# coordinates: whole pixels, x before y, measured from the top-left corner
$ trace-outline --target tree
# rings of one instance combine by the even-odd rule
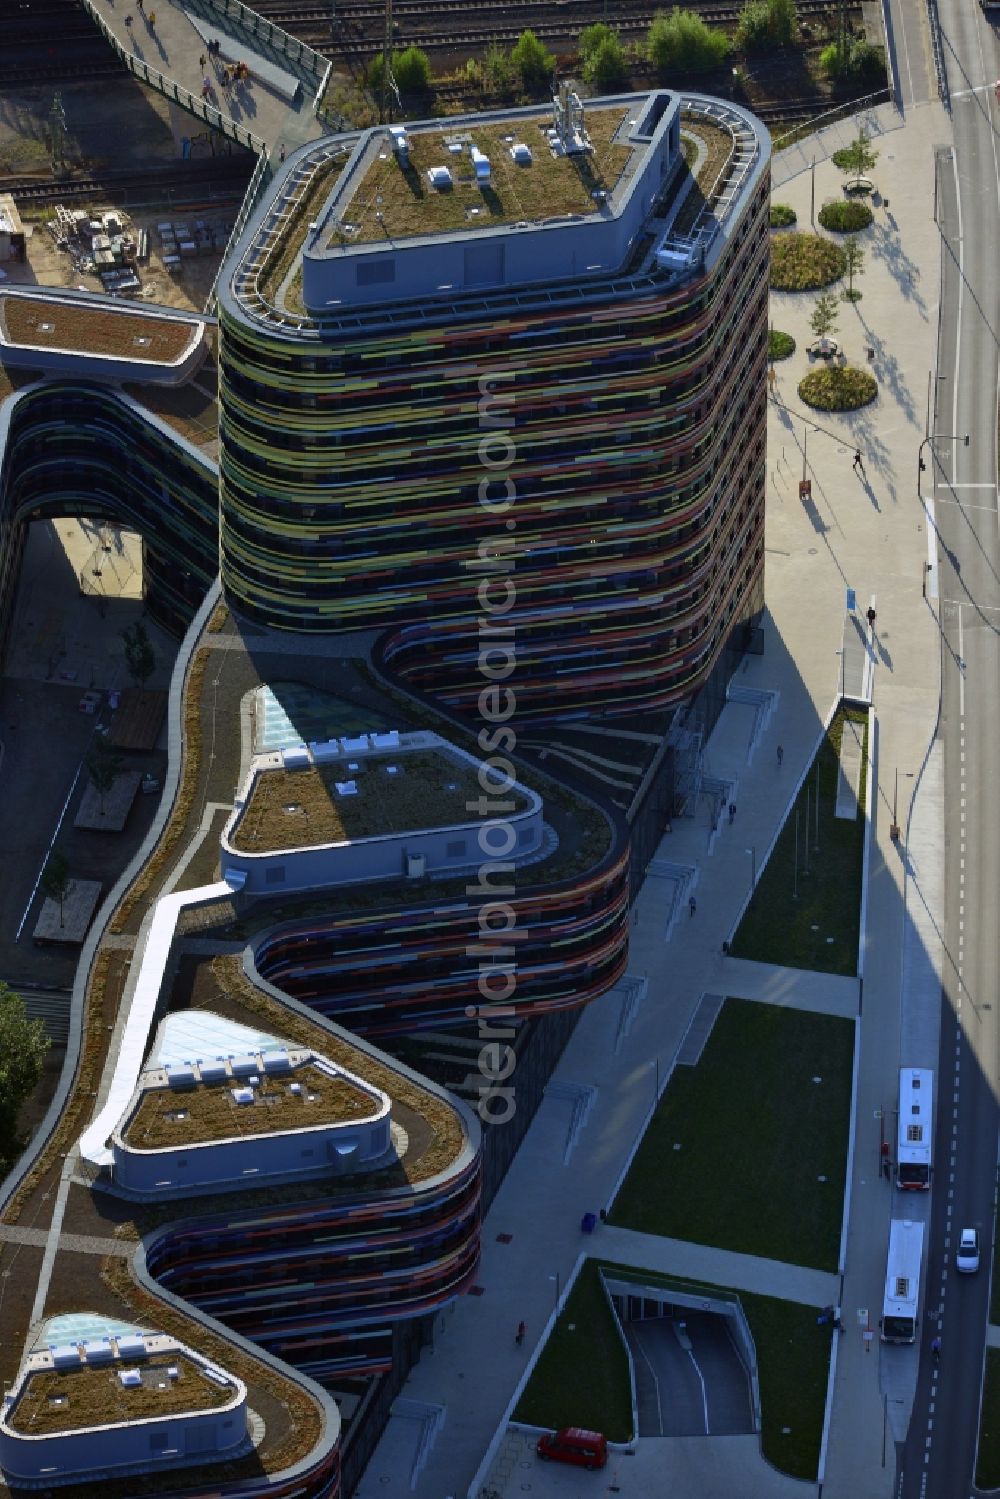
[[[623,82],[627,75],[627,63],[624,49],[617,35],[613,33],[600,41],[583,62],[582,73],[587,82],[600,89],[612,88]],[[595,27],[587,29],[594,30],[599,29]]]
[[[430,82],[430,63],[427,54],[419,48],[412,46],[392,56],[392,70],[400,91],[410,93],[426,92]]]
[[[825,341],[835,328],[838,319],[839,311],[836,297],[829,293],[824,293],[818,298],[810,320],[812,330],[819,340]]]
[[[875,167],[879,153],[871,149],[871,139],[862,129],[850,144],[837,154],[837,163],[848,178],[855,178],[869,175]]]
[[[15,1160],[18,1146],[17,1119],[20,1108],[39,1080],[45,1055],[51,1043],[41,1020],[30,1020],[26,1015],[23,999],[0,980],[0,1169],[5,1174]]]
[[[511,52],[510,59],[514,69],[526,88],[539,85],[551,77],[555,67],[555,58],[529,28],[521,33]]]
[[[48,898],[58,902],[60,918],[60,927],[64,927],[63,904],[70,886],[69,867],[67,859],[60,851],[54,849],[44,868],[40,883],[41,892]]]
[[[861,274],[864,266],[864,251],[856,235],[852,235],[847,238],[844,244],[844,252],[848,277],[848,290],[845,296],[845,300],[856,301],[862,294],[853,290],[853,279],[856,274]]]
[[[152,673],[156,664],[155,652],[144,626],[141,621],[137,621],[122,632],[127,669],[134,682],[141,687]]]
[[[675,7],[669,17],[661,12],[656,14],[647,35],[646,49],[651,63],[661,74],[668,71],[689,72],[704,71],[717,65],[728,55],[729,41],[723,32],[711,29],[698,14]]]
[[[123,766],[123,761],[110,744],[105,736],[98,734],[92,749],[87,758],[86,763],[90,779],[99,795],[101,817],[105,811],[104,798],[111,789]]]

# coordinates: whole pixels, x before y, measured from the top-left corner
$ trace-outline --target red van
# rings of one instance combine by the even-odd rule
[[[554,1433],[548,1433],[539,1438],[536,1449],[539,1457],[545,1460],[555,1460],[593,1470],[605,1467],[607,1460],[607,1442],[603,1434],[580,1428],[564,1428]]]

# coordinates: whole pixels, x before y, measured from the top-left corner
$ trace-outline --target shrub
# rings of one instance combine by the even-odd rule
[[[847,265],[843,250],[832,241],[820,236],[794,232],[775,239],[772,243],[770,284],[777,289],[793,291],[811,290],[828,285],[842,276]]]
[[[763,49],[770,44],[768,7],[767,0],[747,0],[740,14],[734,37],[734,45],[739,51],[750,52]]]
[[[885,76],[884,52],[879,48],[860,38],[849,40],[844,47],[835,40],[822,49],[819,60],[820,68],[828,78],[853,85],[874,85],[884,82]]]
[[[798,387],[798,393],[801,400],[814,409],[833,411],[855,410],[872,402],[877,397],[878,389],[876,380],[868,371],[848,366],[833,366],[813,370],[803,378]]]
[[[790,45],[797,39],[798,25],[795,0],[747,0],[740,15],[734,39],[737,49],[750,52],[772,47],[784,47]]]
[[[555,58],[538,38],[532,30],[527,29],[521,33],[510,55],[511,64],[525,87],[537,86],[546,81],[553,73],[555,66]]]
[[[818,217],[821,227],[839,233],[852,233],[870,226],[873,220],[872,211],[866,203],[852,200],[835,200],[821,206]]]
[[[488,49],[482,63],[482,77],[485,86],[490,93],[502,96],[506,95],[512,91],[515,83],[515,73],[510,54],[498,44],[492,44]]]
[[[627,74],[627,64],[624,50],[618,37],[612,33],[598,43],[583,62],[582,73],[587,82],[600,89],[613,88],[624,80]]]
[[[780,204],[772,204],[769,213],[770,228],[784,228],[793,226],[797,220],[797,216],[793,208],[788,205]]]
[[[392,68],[397,84],[401,91],[409,93],[419,93],[428,89],[430,78],[430,63],[427,54],[419,48],[412,46],[392,57]]]
[[[772,361],[781,360],[789,357],[794,353],[796,346],[796,340],[789,334],[780,330],[770,329],[768,340],[768,359]]]
[[[671,14],[657,13],[649,29],[646,48],[650,62],[661,73],[669,71],[688,72],[705,71],[717,65],[729,54],[729,40],[723,32],[711,29],[698,14],[675,7]]]

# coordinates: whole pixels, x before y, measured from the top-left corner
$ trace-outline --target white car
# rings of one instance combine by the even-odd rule
[[[958,1248],[956,1254],[956,1269],[963,1273],[973,1273],[979,1270],[980,1256],[980,1248],[978,1231],[973,1228],[965,1228],[961,1230]]]

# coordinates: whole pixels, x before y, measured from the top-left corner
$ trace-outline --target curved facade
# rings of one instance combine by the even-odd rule
[[[706,681],[727,642],[762,610],[768,183],[765,133],[739,111],[726,111],[734,152],[757,153],[711,239],[682,275],[649,261],[649,246],[633,246],[634,269],[575,281],[424,298],[420,303],[365,304],[361,319],[344,310],[281,330],[244,296],[238,260],[221,295],[221,572],[228,599],[246,618],[281,629],[325,631],[387,628],[383,659],[393,672],[467,710],[481,689],[478,572],[503,572],[517,588],[503,622],[517,637],[518,716],[545,719],[652,709],[688,698]],[[673,178],[656,201],[647,228],[664,232]]]
[[[130,527],[142,535],[145,600],[149,613],[174,634],[182,633],[217,572],[218,517],[217,478],[214,465],[122,393],[90,383],[49,380],[28,387],[0,408],[0,641],[9,623],[27,522],[64,516],[84,516]]]

